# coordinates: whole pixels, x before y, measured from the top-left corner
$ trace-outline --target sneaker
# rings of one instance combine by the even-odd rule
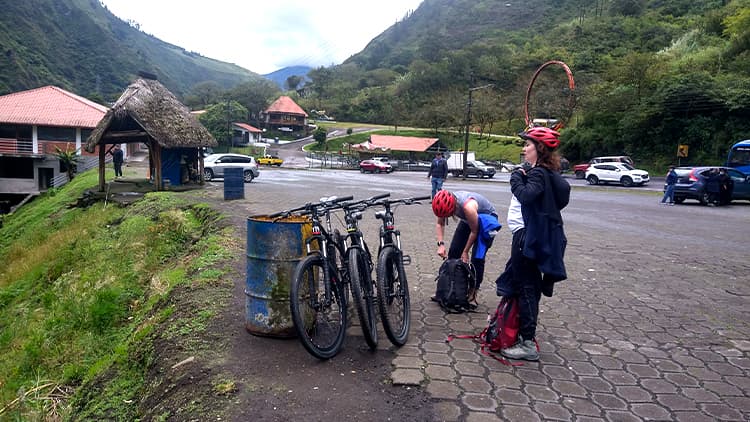
[[[669,206],[673,206],[676,204],[674,202],[670,202],[669,205]]]
[[[501,350],[501,354],[505,357],[510,359],[521,360],[536,361],[539,359],[539,355],[535,341],[531,340],[524,340],[523,337],[519,336],[519,341],[514,346]]]

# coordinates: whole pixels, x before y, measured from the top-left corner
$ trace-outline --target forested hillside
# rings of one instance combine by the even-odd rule
[[[659,165],[676,161],[677,144],[690,145],[690,156],[682,162],[720,162],[732,142],[750,137],[750,54],[750,0],[528,0],[523,2],[482,0],[425,0],[418,9],[376,38],[362,51],[340,66],[312,70],[302,105],[323,108],[341,120],[367,121],[396,125],[414,124],[435,128],[461,128],[465,121],[469,88],[492,84],[490,88],[472,93],[472,128],[512,133],[523,128],[523,102],[532,73],[548,60],[562,60],[571,67],[576,81],[576,111],[563,132],[564,153],[573,160],[581,160],[597,154],[626,153]],[[569,94],[562,70],[549,69],[536,82],[530,104],[540,117],[558,118],[563,98]]]
[[[52,84],[93,99],[114,101],[140,70],[156,74],[161,82],[180,97],[200,82],[211,81],[225,88],[262,77],[238,66],[214,60],[165,42],[142,32],[116,17],[96,0],[30,0],[20,1],[2,0],[0,4],[0,45],[2,49],[0,56],[0,95],[20,90]]]

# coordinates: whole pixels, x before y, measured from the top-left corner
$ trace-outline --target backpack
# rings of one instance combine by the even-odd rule
[[[479,335],[479,339],[484,347],[485,346],[492,352],[498,352],[503,349],[513,346],[518,339],[520,323],[517,297],[503,297],[496,308],[495,314],[488,317],[489,324]]]
[[[504,349],[512,346],[517,342],[520,328],[519,306],[517,297],[513,297],[503,296],[496,309],[495,313],[488,315],[488,325],[480,334],[472,335],[449,335],[445,342],[449,342],[456,338],[465,339],[470,339],[480,344],[482,353],[493,358],[506,365],[511,366],[523,366],[521,362],[510,362],[504,358],[494,355]]]
[[[436,279],[437,286],[435,296],[431,299],[436,302],[448,313],[461,313],[474,310],[477,306],[470,303],[469,298],[470,291],[476,287],[476,279],[474,271],[470,265],[465,263],[460,259],[446,259],[440,267]]]

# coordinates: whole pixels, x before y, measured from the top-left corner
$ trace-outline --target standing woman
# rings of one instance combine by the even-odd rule
[[[559,175],[560,159],[556,150],[560,143],[558,132],[545,127],[534,127],[518,135],[525,140],[523,151],[528,166],[512,172],[510,181],[513,197],[509,209],[509,220],[514,215],[519,227],[512,227],[513,233],[509,280],[512,286],[510,290],[518,297],[520,322],[519,339],[515,345],[500,352],[510,359],[538,360],[539,356],[535,339],[541,295],[552,296],[553,283],[567,278],[563,258],[567,241],[563,229],[563,223],[560,211],[569,203],[570,185]]]

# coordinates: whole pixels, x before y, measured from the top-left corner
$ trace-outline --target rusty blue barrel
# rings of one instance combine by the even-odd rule
[[[263,216],[250,216],[247,221],[247,278],[245,291],[246,299],[246,312],[245,325],[248,332],[255,335],[278,337],[294,337],[295,333],[290,311],[289,296],[291,282],[297,264],[306,256],[305,239],[310,236],[312,227],[309,218],[294,216],[278,220]]]
[[[239,167],[224,168],[224,200],[244,199],[244,181],[243,168]]]

